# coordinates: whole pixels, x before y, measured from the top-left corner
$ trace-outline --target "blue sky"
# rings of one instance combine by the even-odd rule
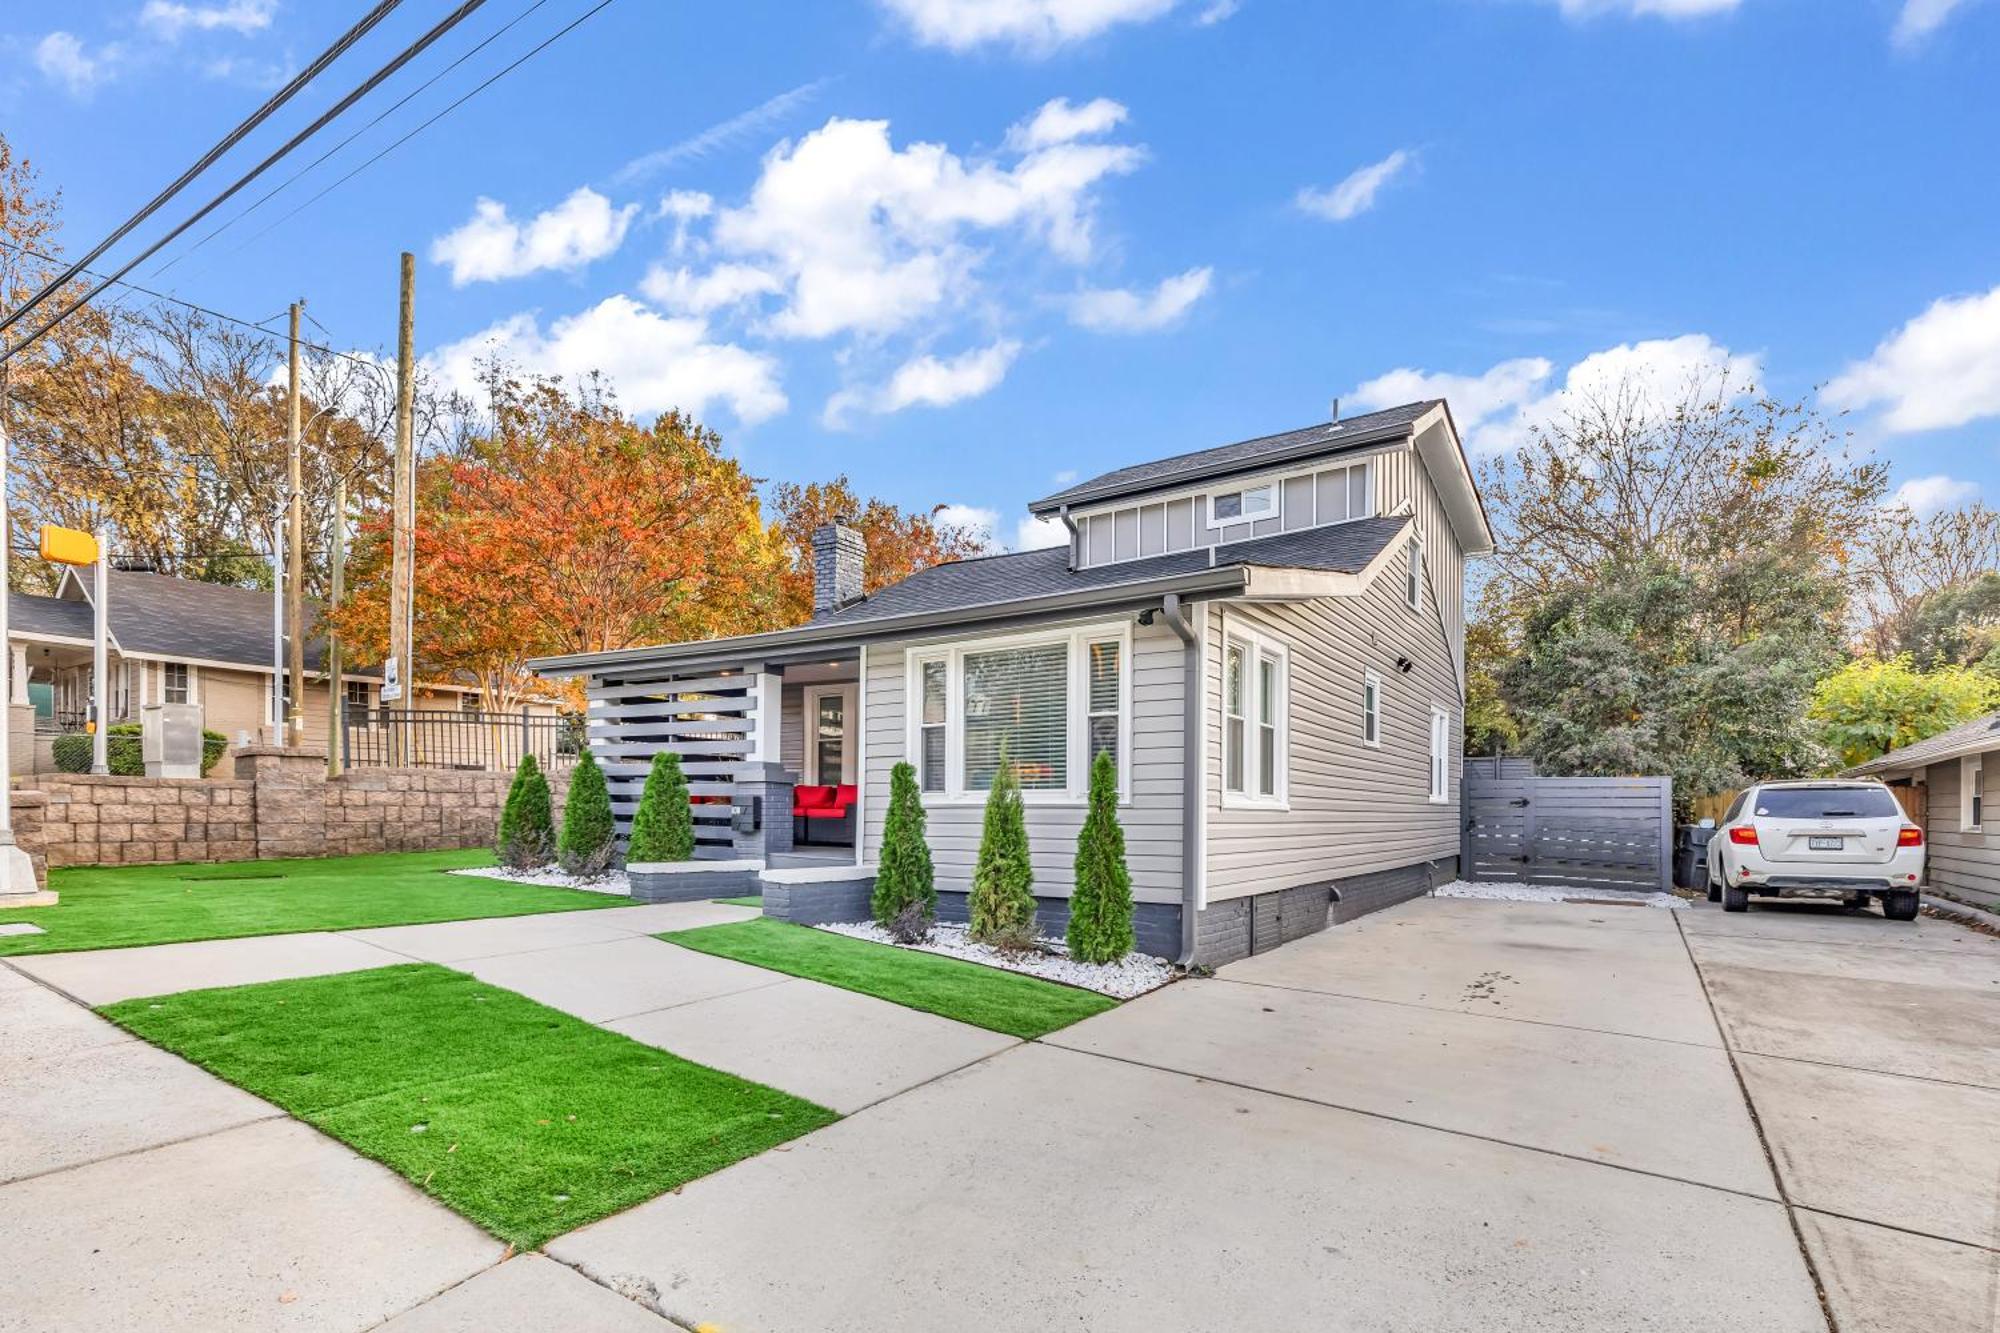
[[[538,56],[275,229],[271,224],[597,1],[493,0],[388,87],[216,217],[232,214],[511,20],[512,27],[255,213],[193,250],[201,226],[134,275],[190,299],[261,320],[297,295],[340,347],[385,348],[394,334],[396,251],[419,255],[419,348],[442,374],[460,376],[488,346],[546,370],[603,367],[636,412],[682,404],[714,424],[758,476],[803,481],[847,471],[861,488],[901,503],[986,510],[1001,541],[1020,542],[1022,506],[1072,475],[1308,423],[1338,394],[1350,409],[1446,391],[1476,451],[1503,450],[1571,384],[1616,374],[1669,383],[1705,364],[1837,411],[1920,505],[2000,498],[2000,80],[1997,0],[1403,0],[1395,5],[1212,0],[821,0],[813,5],[616,0]],[[16,1],[0,20],[0,125],[65,194],[72,248],[95,239],[173,175],[363,9],[297,0]],[[412,0],[282,116],[286,134],[447,10],[443,0]],[[230,160],[245,166],[283,136],[273,131]]]

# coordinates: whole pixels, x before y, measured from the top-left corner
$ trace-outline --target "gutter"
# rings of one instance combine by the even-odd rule
[[[1200,821],[1204,796],[1203,711],[1200,642],[1190,627],[1177,592],[1167,592],[1162,599],[1162,619],[1183,643],[1184,754],[1183,758],[1182,903],[1181,953],[1175,964],[1184,968],[1191,965],[1195,953],[1197,892],[1201,872]]]

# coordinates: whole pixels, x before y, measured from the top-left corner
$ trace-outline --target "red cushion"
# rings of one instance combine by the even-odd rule
[[[834,788],[826,786],[802,786],[795,787],[794,808],[795,813],[801,813],[811,808],[830,805],[834,798]]]
[[[821,806],[803,809],[795,809],[794,814],[810,819],[836,819],[844,817],[848,812],[848,807],[830,806]]]
[[[849,784],[841,784],[834,789],[833,803],[843,808],[849,807],[856,803],[858,796],[857,786]]]

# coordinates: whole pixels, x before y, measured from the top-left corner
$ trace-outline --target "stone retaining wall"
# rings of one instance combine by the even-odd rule
[[[420,769],[358,769],[328,780],[324,751],[251,746],[236,753],[234,780],[43,774],[38,790],[15,793],[16,838],[38,867],[218,861],[490,846],[512,774]],[[550,776],[558,823],[569,776]]]

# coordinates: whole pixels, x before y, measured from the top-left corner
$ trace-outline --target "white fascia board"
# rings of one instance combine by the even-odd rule
[[[1494,539],[1474,477],[1452,417],[1442,402],[1417,419],[1412,426],[1413,446],[1438,492],[1465,556],[1488,555],[1494,550]]]
[[[1288,567],[1245,565],[1245,589],[1235,600],[1254,602],[1293,602],[1329,597],[1352,597],[1362,595],[1402,549],[1403,537],[1399,531],[1362,570],[1355,572],[1326,571]]]

